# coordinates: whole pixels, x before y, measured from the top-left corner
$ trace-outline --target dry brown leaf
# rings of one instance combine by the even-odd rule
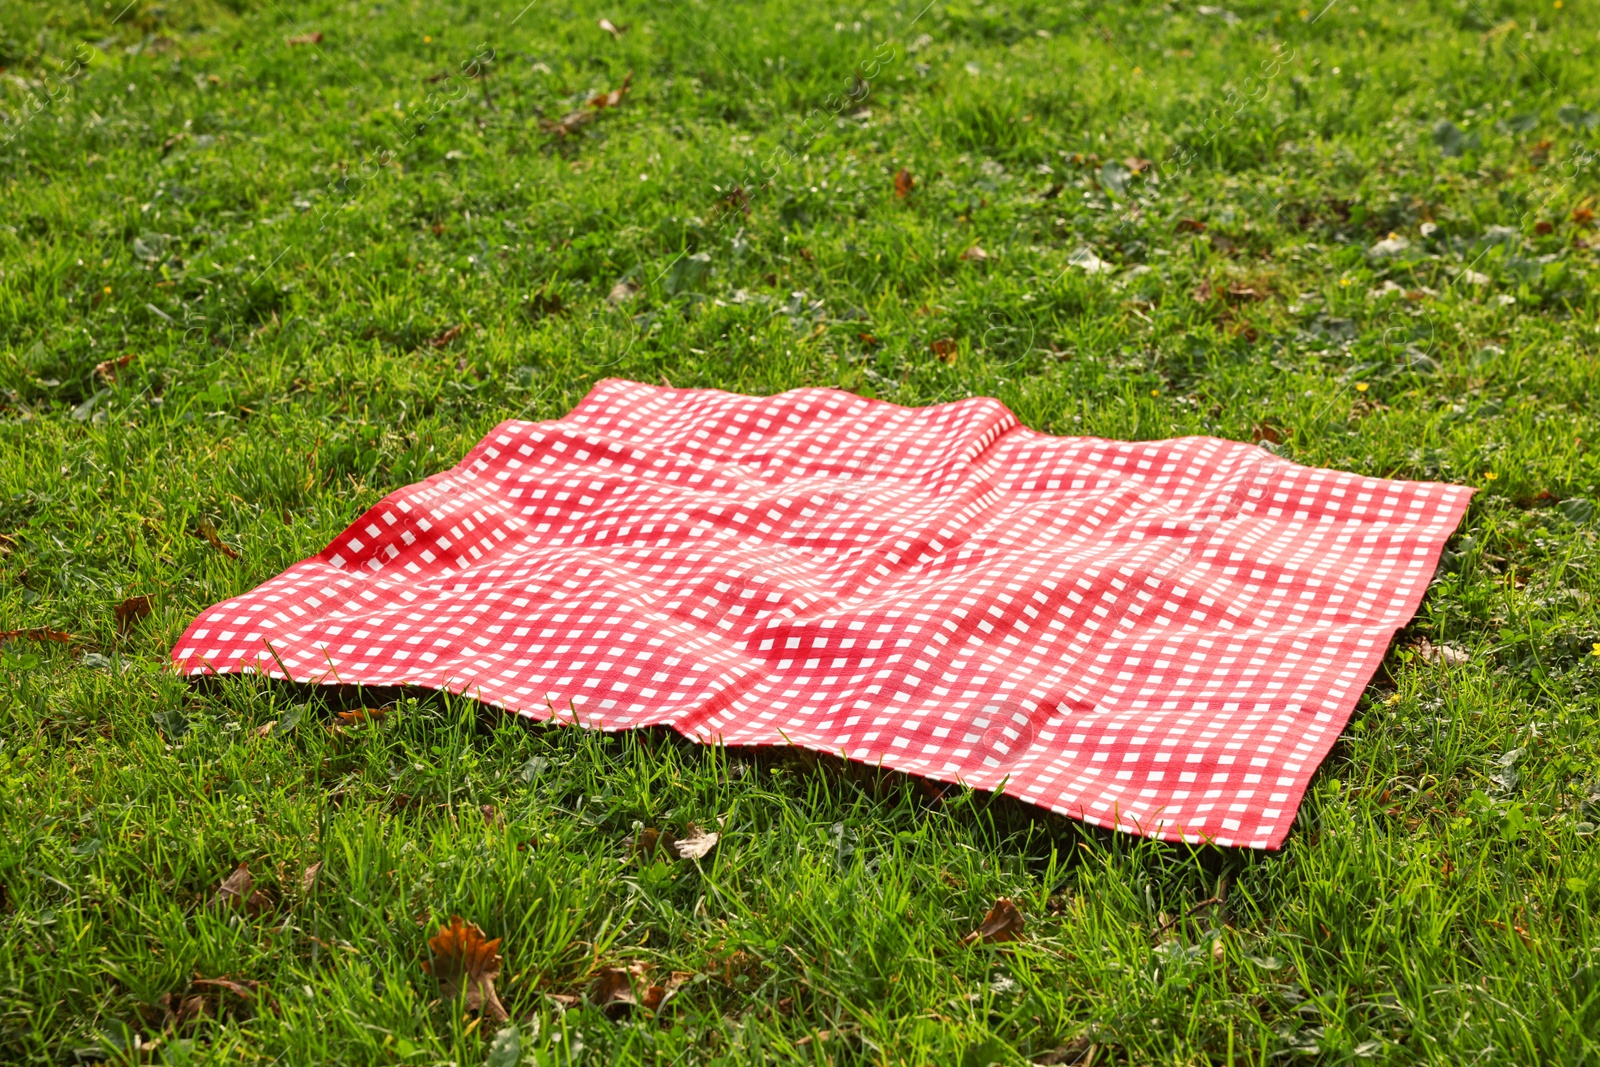
[[[614,39],[620,39],[623,33],[627,32],[628,26],[618,26],[605,17],[598,18],[598,27],[604,31],[612,35]]]
[[[908,197],[915,188],[915,178],[906,168],[902,168],[894,175],[894,186],[896,195],[903,199]]]
[[[931,349],[937,359],[946,364],[954,364],[958,355],[959,349],[956,341],[951,338],[945,338],[932,342]]]
[[[1276,425],[1266,421],[1262,421],[1255,426],[1252,431],[1252,439],[1258,443],[1267,442],[1276,445],[1282,444],[1287,432]]]
[[[338,712],[337,717],[340,725],[350,726],[379,721],[387,715],[389,708],[362,708]]]
[[[988,253],[979,246],[974,245],[961,254],[960,259],[971,262],[985,262],[989,257]]]
[[[197,534],[205,540],[215,549],[221,552],[230,560],[236,560],[240,558],[240,554],[224,542],[216,528],[209,521],[201,520],[197,526]]]
[[[1192,218],[1183,218],[1177,224],[1176,229],[1180,232],[1188,232],[1199,233],[1204,232],[1207,228],[1205,223]]]
[[[979,926],[961,940],[961,944],[1006,942],[1020,939],[1024,926],[1023,915],[1009,898],[1002,897],[997,899]]]
[[[234,871],[221,882],[213,899],[213,904],[220,907],[238,907],[242,905],[256,906],[258,903],[265,904],[265,898],[254,890],[254,880],[246,862],[241,862]]]
[[[617,306],[631,299],[639,290],[639,285],[631,280],[623,279],[615,284],[608,295],[607,302],[613,306]]]
[[[697,826],[691,825],[687,836],[671,840],[668,845],[669,850],[678,858],[698,860],[704,858],[718,842],[720,835],[716,832],[706,832]]]
[[[1042,1067],[1057,1067],[1057,1065],[1073,1065],[1091,1060],[1096,1050],[1096,1046],[1090,1043],[1087,1037],[1080,1036],[1039,1055],[1031,1062]]]
[[[324,863],[320,860],[304,868],[301,879],[301,890],[303,895],[309,895],[315,888],[320,871]]]
[[[648,858],[654,858],[658,849],[665,845],[669,851],[673,839],[670,833],[665,834],[653,828],[645,828],[639,831],[637,838],[631,837],[624,840],[624,845],[636,854],[641,854]]]
[[[545,996],[550,1000],[559,1008],[564,1011],[580,1004],[583,1000],[580,996],[564,994],[546,993]]]
[[[639,997],[641,1004],[654,1013],[659,1013],[676,995],[680,988],[693,977],[693,972],[671,972],[668,982],[664,985],[649,985]]]
[[[286,43],[290,46],[311,45],[320,44],[324,38],[322,30],[309,33],[286,38]]]
[[[750,216],[750,195],[739,185],[734,185],[726,195],[717,201],[716,209],[724,213],[730,213],[737,210],[745,216]]]
[[[1150,160],[1135,156],[1125,158],[1123,162],[1135,175],[1152,166]]]
[[[465,328],[464,324],[457,324],[450,327],[440,334],[432,339],[429,343],[434,349],[442,349],[460,336]]]
[[[1267,294],[1252,287],[1240,285],[1231,285],[1227,290],[1228,296],[1236,300],[1255,301],[1266,299]]]
[[[619,106],[624,98],[631,90],[633,71],[628,71],[621,86],[606,93],[598,94],[590,98],[587,102],[587,106],[597,110]]]
[[[134,624],[150,615],[152,611],[152,601],[148,595],[139,595],[127,598],[113,609],[119,632],[126,633]]]
[[[78,640],[74,635],[61,631],[57,631],[41,627],[21,629],[0,632],[0,644],[13,640],[20,639],[38,641],[46,641],[63,644],[70,644]]]
[[[1573,222],[1578,225],[1584,227],[1590,226],[1594,222],[1595,215],[1594,211],[1588,207],[1578,207],[1573,210],[1571,217]]]
[[[253,734],[259,738],[265,738],[270,736],[271,732],[279,721],[275,719],[262,724],[254,729]]]
[[[165,1026],[171,1028],[185,1025],[209,1014],[209,1010],[204,997],[198,994],[179,999],[170,994],[163,994],[160,998],[160,1002],[165,1012]]]
[[[1200,284],[1195,287],[1191,294],[1193,299],[1197,302],[1206,303],[1212,300],[1214,295],[1214,289],[1210,280],[1203,280]]]
[[[1412,648],[1425,661],[1436,665],[1455,666],[1471,662],[1470,653],[1460,647],[1446,644],[1434,646],[1427,638],[1420,638]]]
[[[197,975],[192,980],[192,984],[199,986],[212,986],[230,991],[246,1000],[255,999],[256,989],[262,984],[257,980],[244,979],[234,980],[225,975],[217,978],[204,978]]]
[[[464,994],[466,1007],[486,1014],[496,1022],[505,1022],[509,1018],[494,989],[494,979],[499,976],[502,960],[497,951],[501,939],[486,940],[483,932],[477,925],[452,916],[447,927],[443,927],[428,943],[433,958],[423,963],[424,970],[438,978],[444,997],[452,1000]]]
[[[645,962],[636,961],[624,967],[606,967],[600,971],[590,991],[590,997],[594,1004],[613,1017],[624,1013],[641,1002],[634,990],[635,985],[643,980],[650,967]]]
[[[555,134],[563,138],[572,134],[598,116],[598,111],[588,108],[570,112],[559,120],[540,120],[540,127],[543,132]]]
[[[100,362],[95,367],[95,375],[108,384],[114,383],[117,376],[117,371],[128,366],[135,357],[135,353],[129,352],[120,357]]]

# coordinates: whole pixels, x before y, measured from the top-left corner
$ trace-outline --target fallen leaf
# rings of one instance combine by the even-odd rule
[[[642,980],[649,970],[649,964],[636,961],[625,967],[606,967],[600,971],[591,989],[590,1000],[610,1016],[615,1017],[624,1013],[641,1002],[634,992],[636,980]]]
[[[1009,942],[1020,939],[1024,925],[1023,915],[1009,898],[1002,897],[997,899],[979,926],[961,940],[961,944]]]
[[[627,26],[618,26],[605,17],[598,18],[598,27],[604,31],[610,33],[614,39],[620,39],[623,34],[628,30]]]
[[[736,209],[746,216],[750,215],[750,195],[739,185],[735,185],[728,193],[717,202],[718,210],[730,213]]]
[[[139,621],[149,616],[152,611],[152,601],[148,595],[140,595],[127,598],[114,608],[114,614],[119,632],[126,633]]]
[[[309,895],[315,888],[323,864],[320,860],[304,868],[301,879],[301,891],[303,895]]]
[[[1210,280],[1204,280],[1194,288],[1191,294],[1192,298],[1197,302],[1206,303],[1212,300],[1214,296],[1214,289]]]
[[[1232,285],[1227,290],[1228,296],[1236,300],[1249,301],[1257,301],[1265,299],[1267,294],[1252,287],[1237,285]]]
[[[875,336],[869,333],[862,332],[857,335],[859,340],[868,347],[876,347],[880,342]]]
[[[1124,165],[1131,171],[1137,174],[1150,167],[1152,164],[1150,160],[1134,156],[1123,159]]]
[[[1184,218],[1179,221],[1176,228],[1179,232],[1187,232],[1200,233],[1205,232],[1207,226],[1204,222],[1191,218]]]
[[[1540,220],[1535,223],[1535,232],[1541,235],[1546,235],[1551,233],[1554,229],[1553,224],[1546,220]]]
[[[258,897],[265,904],[265,898],[255,891],[253,877],[249,870],[247,862],[241,862],[234,871],[221,882],[213,899],[213,905],[220,907],[237,907],[256,903]]]
[[[255,989],[262,983],[256,980],[232,980],[225,975],[217,978],[206,978],[195,976],[192,980],[192,984],[199,986],[212,986],[230,991],[247,1000],[254,999],[256,995]]]
[[[669,841],[668,847],[677,858],[698,860],[704,858],[718,842],[720,835],[715,832],[706,832],[697,826],[691,825],[687,836]]]
[[[485,825],[492,828],[501,825],[501,821],[494,805],[490,804],[484,804],[480,806],[480,811]]]
[[[442,349],[460,336],[465,328],[463,324],[457,324],[450,327],[440,334],[432,339],[429,343],[434,349]]]
[[[47,641],[63,644],[70,644],[79,639],[69,633],[42,628],[20,629],[0,632],[0,644],[13,640],[20,639],[39,641]]]
[[[676,971],[671,973],[668,982],[664,985],[649,985],[639,997],[641,1004],[657,1015],[677,993],[682,986],[693,977],[693,973]]]
[[[204,997],[197,994],[177,1000],[172,994],[163,994],[159,1000],[165,1012],[165,1026],[171,1028],[185,1025],[209,1014],[209,1010]]]
[[[914,177],[906,168],[900,168],[894,176],[894,186],[897,197],[904,199],[910,196],[916,184]]]
[[[439,979],[442,995],[451,1000],[464,995],[467,1009],[481,1011],[497,1022],[506,1022],[509,1018],[494,989],[494,979],[499,975],[502,959],[497,950],[501,939],[486,940],[482,931],[477,925],[452,916],[447,927],[443,927],[428,943],[433,959],[423,962],[423,969]]]
[[[1057,1065],[1073,1065],[1087,1061],[1093,1056],[1096,1048],[1085,1036],[1080,1036],[1041,1054],[1031,1062],[1042,1067],[1057,1067]]]
[[[361,708],[336,713],[340,724],[348,726],[379,721],[388,714],[389,708]]]
[[[623,84],[617,88],[608,92],[595,95],[586,102],[589,107],[597,110],[619,106],[626,95],[630,92],[633,74],[630,70],[625,76]]]
[[[984,262],[990,257],[980,246],[974,245],[961,254],[960,259],[971,262]]]
[[[629,279],[624,279],[617,282],[610,291],[606,301],[613,306],[617,306],[630,300],[641,289],[638,284]]]
[[[1587,227],[1592,224],[1595,216],[1593,210],[1587,207],[1578,207],[1572,213],[1572,221],[1579,226]]]
[[[311,45],[320,44],[324,38],[323,32],[319,31],[310,33],[286,38],[286,44],[290,46]]]
[[[954,364],[958,355],[959,349],[956,341],[950,337],[934,341],[931,346],[931,350],[939,361],[948,364]]]
[[[590,97],[584,108],[570,112],[558,120],[540,120],[540,130],[565,138],[596,119],[602,109],[619,106],[623,99],[631,90],[632,74],[630,70],[619,88]]]
[[[267,722],[255,728],[253,732],[255,737],[262,738],[269,737],[279,721],[275,719]]]
[[[135,357],[135,353],[130,352],[120,357],[98,363],[95,368],[95,375],[108,384],[114,383],[117,376],[117,371],[128,366]]]
[[[1252,439],[1258,443],[1266,442],[1275,445],[1283,444],[1284,432],[1278,427],[1271,423],[1264,421],[1257,424],[1251,435]]]
[[[205,540],[215,549],[231,560],[237,560],[241,557],[238,552],[223,542],[216,528],[209,521],[201,520],[197,526],[197,534]]]
[[[670,833],[665,834],[653,828],[645,828],[640,830],[637,837],[631,837],[624,840],[624,845],[630,849],[634,854],[642,855],[648,858],[654,858],[656,853],[664,844],[670,848],[672,840]]]
[[[1425,638],[1421,638],[1412,648],[1425,661],[1436,665],[1455,666],[1470,662],[1470,654],[1460,647],[1451,645],[1434,645]]]

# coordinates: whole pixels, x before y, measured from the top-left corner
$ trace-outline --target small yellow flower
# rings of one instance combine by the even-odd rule
[[[1303,19],[1307,19],[1310,15],[1310,10],[1307,8],[1303,8],[1299,10],[1299,16]]]
[[[1160,395],[1159,390],[1155,389],[1151,389],[1151,397],[1159,397]]]
[[[108,285],[103,287],[103,292],[106,294],[110,294],[112,291],[112,287]]]
[[[432,43],[433,38],[429,35],[425,35],[423,40],[425,44]]]
[[[1488,471],[1483,474],[1483,479],[1486,481],[1491,481],[1496,480],[1498,476],[1496,472],[1492,471]]]
[[[1343,286],[1347,287],[1352,284],[1351,279],[1347,278],[1341,278],[1339,284]]]
[[[1600,642],[1595,642],[1592,649],[1592,654],[1597,657],[1600,657]]]
[[[1359,392],[1366,392],[1369,387],[1368,383],[1363,382],[1355,383],[1355,389]]]
[[[1563,0],[1554,0],[1554,6],[1556,9],[1560,9],[1564,7]]]

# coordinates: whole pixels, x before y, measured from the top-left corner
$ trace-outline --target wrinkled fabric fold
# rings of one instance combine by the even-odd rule
[[[1281,846],[1310,777],[1333,744],[1396,631],[1411,619],[1472,493],[1462,486],[1377,479],[1295,465],[1256,447],[1202,436],[1140,443],[1042,435],[1026,428],[999,402],[985,397],[915,410],[822,388],[758,397],[605,380],[562,420],[502,423],[453,468],[387,496],[317,555],[199,616],[172,650],[175,666],[190,674],[255,672],[305,683],[413,686],[454,691],[535,719],[553,716],[606,730],[662,724],[706,743],[798,745],[949,782],[1001,791],[1090,823],[1159,838],[1267,848]]]

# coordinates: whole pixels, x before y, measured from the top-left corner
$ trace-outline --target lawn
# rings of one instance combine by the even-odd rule
[[[16,631],[0,652],[0,1059],[6,1062],[487,1063],[1600,1063],[1600,407],[1599,239],[1600,21],[1590,3],[1510,0],[1198,6],[1185,2],[605,2],[0,2],[0,631]],[[455,698],[301,690],[243,678],[194,685],[165,669],[173,641],[199,611],[314,553],[383,494],[449,466],[499,420],[556,418],[611,376],[759,393],[826,384],[910,405],[991,394],[1043,431],[1141,440],[1200,433],[1256,443],[1304,464],[1480,487],[1414,623],[1400,635],[1277,853],[1166,845],[1096,830],[1005,801],[803,755],[701,748],[664,733],[610,735],[524,723]],[[513,1022],[478,1013],[425,970],[429,939],[455,914],[502,940],[498,994]],[[629,841],[699,827],[722,836],[701,858],[646,854]],[[1020,940],[961,943],[1002,896],[1021,910]],[[658,1009],[607,1001],[631,966],[641,1000],[676,990]],[[220,888],[243,863],[254,883],[238,900]]]

